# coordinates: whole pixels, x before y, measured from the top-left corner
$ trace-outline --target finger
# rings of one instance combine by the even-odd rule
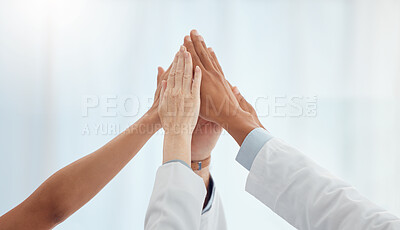
[[[199,57],[201,62],[206,69],[210,68],[212,67],[212,63],[208,55],[207,49],[203,46],[202,42],[204,42],[204,39],[200,36],[196,30],[192,30],[190,34],[191,38],[191,39],[193,42],[194,48],[196,52]]]
[[[181,46],[179,51],[178,54],[178,59],[176,69],[175,78],[175,82],[174,89],[176,90],[180,90],[182,87],[183,83],[184,65],[185,63],[184,52],[186,52],[186,48],[183,46]]]
[[[178,59],[178,54],[176,54],[170,71],[168,76],[167,83],[167,89],[171,89],[174,88],[175,76],[176,73],[175,72]]]
[[[246,101],[246,100],[241,94],[238,88],[239,87],[234,86],[233,88],[232,86],[232,91],[234,94],[238,102],[240,107],[245,111],[250,113],[253,117],[253,120],[261,127],[265,129],[261,122],[259,120],[256,112],[252,105]]]
[[[163,80],[162,79],[161,85],[160,100],[159,104],[161,104],[163,100],[164,95],[166,87],[167,87],[167,81]]]
[[[211,63],[211,64],[214,68],[219,70],[217,64],[216,64],[214,59],[211,54],[210,49],[212,50],[212,48],[207,48],[206,44],[205,43],[204,39],[200,34],[200,41],[202,46],[205,51],[207,51],[207,55]]]
[[[240,93],[240,92],[238,88],[239,87],[234,86],[233,88],[232,86],[232,91],[236,97],[241,96]]]
[[[162,79],[162,75],[163,75],[165,71],[164,70],[162,67],[158,67],[157,81],[157,85],[159,85]]]
[[[203,67],[203,66],[201,62],[199,57],[196,52],[192,41],[190,36],[185,36],[184,41],[184,45],[187,49],[187,50],[191,55],[193,61],[193,65],[196,65],[201,67],[202,69]]]
[[[241,95],[239,90],[238,87],[234,86],[233,88],[232,86],[232,91],[234,94],[238,102],[239,102],[243,99],[244,99],[242,95]]]
[[[238,87],[234,86],[233,88],[232,86],[232,92],[233,92],[235,96],[237,101],[238,101],[240,107],[244,110],[248,112],[249,112],[248,110],[248,106],[247,102],[243,96],[241,95],[239,90]]]
[[[233,87],[228,80],[225,80],[227,84],[228,84],[231,89],[232,91],[233,89]]]
[[[222,67],[220,65],[215,53],[211,47],[209,47],[208,50],[212,58],[213,62],[220,72],[223,74]]]
[[[184,57],[185,55],[185,68],[183,78],[183,92],[190,93],[192,81],[193,80],[192,75],[193,77],[193,67],[192,60],[191,56],[189,52],[185,52]]]
[[[167,80],[171,70],[173,63],[173,61],[168,68],[169,69],[165,70],[166,71],[162,74],[161,79],[163,80]]]
[[[194,96],[199,97],[200,95],[200,89],[202,73],[200,67],[198,66],[196,66],[194,75],[194,79],[192,85],[192,93]]]
[[[211,55],[211,51],[209,50],[212,50],[211,47],[208,47],[207,49],[206,47],[208,55],[214,68],[219,71],[220,71],[217,64],[216,63],[216,62],[212,56]]]

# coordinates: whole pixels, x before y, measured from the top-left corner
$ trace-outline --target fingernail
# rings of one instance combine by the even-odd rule
[[[208,48],[210,52],[214,52],[212,48],[210,47]]]
[[[197,35],[195,36],[199,35],[198,31],[196,30],[191,31],[193,32],[193,35]]]
[[[180,52],[184,52],[185,50],[185,48],[182,44],[180,47]]]
[[[200,41],[204,41],[204,39],[200,34],[199,39]]]
[[[200,72],[201,71],[199,66],[196,66],[195,70],[196,72]]]
[[[233,93],[235,94],[239,94],[240,93],[238,87],[234,86],[236,87],[233,87]]]
[[[185,58],[188,58],[189,57],[189,53],[187,52],[184,53]]]
[[[186,35],[184,39],[190,42],[191,40],[191,38],[188,34],[187,37]]]

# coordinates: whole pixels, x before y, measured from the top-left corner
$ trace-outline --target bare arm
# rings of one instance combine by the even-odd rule
[[[159,83],[156,92],[155,101],[151,109],[141,118],[124,132],[119,135],[98,150],[74,162],[58,171],[49,178],[31,195],[24,201],[6,214],[0,217],[0,230],[7,229],[50,229],[62,222],[84,205],[98,193],[137,153],[154,133],[161,127],[159,118],[157,112],[158,102],[158,98],[161,88]],[[163,75],[163,71],[160,67],[159,71],[158,82],[160,81]]]

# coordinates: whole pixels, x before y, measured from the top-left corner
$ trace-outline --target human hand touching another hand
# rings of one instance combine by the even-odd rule
[[[184,40],[184,44],[188,51],[191,53],[194,65],[198,65],[202,69],[201,98],[200,116],[205,119],[217,123],[229,132],[240,146],[247,134],[260,125],[254,121],[252,115],[248,112],[242,109],[232,90],[230,85],[226,80],[219,64],[210,52],[206,45],[202,36],[200,36],[196,30],[192,30],[189,36],[185,36]]]
[[[231,88],[236,97],[238,101],[241,108],[252,115],[252,119],[261,127],[264,129],[265,129],[261,122],[260,121],[254,108],[241,94],[238,88],[238,87],[235,86]]]
[[[241,109],[251,114],[253,120],[261,127],[265,129],[258,117],[256,111],[252,105],[242,96],[237,86],[233,86],[228,82],[230,81],[226,80],[235,96],[239,104]],[[220,65],[216,55],[212,48],[209,47],[208,50],[210,57],[215,64],[218,68],[221,73],[223,74],[222,69]]]
[[[189,165],[191,164],[191,146],[192,134],[198,119],[200,104],[200,94],[201,72],[200,68],[196,67],[195,72],[193,77],[193,68],[191,55],[186,51],[185,47],[181,46],[180,50],[175,57],[167,81],[163,80],[160,95],[160,100],[158,108],[159,117],[163,128],[165,132],[164,140],[163,163],[173,160],[181,160],[185,162]]]
[[[167,79],[173,64],[172,62],[171,64],[167,70],[165,71],[162,67],[158,67],[157,81],[157,85],[156,90],[154,96],[154,100],[152,105],[149,110],[148,110],[144,116],[144,117],[149,119],[149,120],[153,126],[153,127],[147,129],[151,129],[153,131],[157,131],[160,127],[161,129],[161,123],[160,118],[158,112],[158,108],[160,100],[160,96],[162,85],[162,81]]]
[[[190,32],[190,36],[186,36],[184,40],[184,44],[187,49],[192,55],[193,63],[201,68],[203,77],[201,88],[201,99],[202,103],[200,109],[200,116],[206,120],[212,121],[221,125],[225,120],[225,116],[232,116],[236,114],[240,108],[240,107],[235,97],[226,81],[222,71],[220,71],[217,65],[213,62],[202,37],[198,34],[196,30]]]

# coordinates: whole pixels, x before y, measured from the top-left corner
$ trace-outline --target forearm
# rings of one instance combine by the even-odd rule
[[[85,204],[99,192],[137,153],[147,141],[159,128],[151,117],[145,116],[140,119],[124,132],[96,151],[78,160],[58,171],[48,179],[26,200],[9,213],[23,213],[15,216],[24,216],[23,218],[44,218],[47,220],[41,222],[50,223],[50,227],[54,226],[64,220]],[[25,216],[24,213],[35,214]]]

